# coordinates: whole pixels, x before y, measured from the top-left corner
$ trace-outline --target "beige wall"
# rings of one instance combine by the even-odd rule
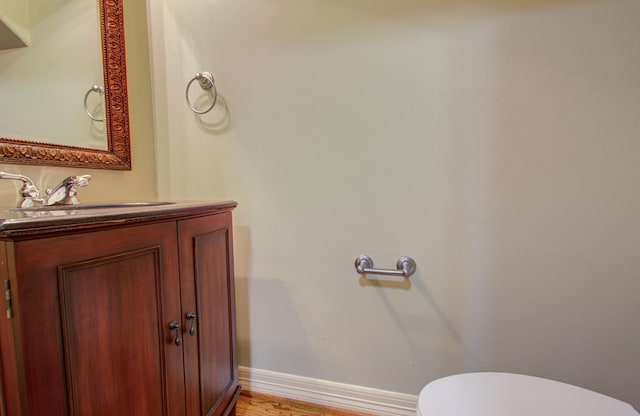
[[[640,140],[640,48],[640,3],[634,0],[554,1],[499,1],[271,0],[193,0],[187,8],[182,0],[149,0],[160,198],[238,199],[235,221],[240,363],[247,366],[414,394],[431,379],[459,372],[482,370],[521,372],[577,384],[630,402],[640,409],[640,324],[640,216]],[[352,263],[358,254],[371,254],[379,267],[392,267],[400,255],[414,256],[419,272],[406,283],[370,283],[357,277]],[[195,117],[184,103],[184,86],[197,71],[213,71],[222,98],[213,113]]]
[[[4,24],[10,29],[24,42],[28,42],[30,38],[29,29],[29,24],[28,7],[26,1],[4,0],[0,0],[0,24]],[[4,46],[1,42],[0,46]]]
[[[67,175],[88,173],[93,176],[90,186],[79,191],[79,197],[82,202],[89,202],[121,200],[141,200],[154,199],[156,195],[155,174],[155,155],[154,151],[152,111],[149,75],[148,47],[146,27],[146,10],[143,2],[125,2],[125,31],[126,35],[131,141],[132,145],[132,171],[116,171],[27,166],[8,164],[0,165],[0,170],[9,172],[25,174],[33,179],[42,189],[53,186]],[[6,207],[16,204],[19,183],[10,181],[0,181],[0,203]],[[55,107],[50,111],[56,111]]]

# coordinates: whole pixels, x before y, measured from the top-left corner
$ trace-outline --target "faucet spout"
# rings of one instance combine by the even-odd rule
[[[70,205],[79,204],[77,197],[77,187],[84,187],[88,185],[92,175],[78,175],[76,176],[70,176],[66,178],[59,184],[55,188],[47,190],[43,203],[45,205]]]

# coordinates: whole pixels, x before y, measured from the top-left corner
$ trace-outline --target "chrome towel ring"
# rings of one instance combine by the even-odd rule
[[[101,119],[95,116],[89,111],[87,101],[89,94],[93,92],[97,92],[101,96],[103,95],[104,91],[103,87],[97,85],[93,85],[86,93],[84,97],[84,109],[86,113],[93,121],[100,122],[104,122],[104,119]]]
[[[204,72],[200,73],[196,73],[194,77],[188,82],[185,93],[186,100],[189,107],[194,113],[199,114],[203,114],[207,113],[212,110],[216,103],[218,95],[214,79],[212,74],[208,72]],[[203,110],[199,110],[194,107],[191,102],[189,96],[189,90],[192,83],[197,80],[199,82],[200,86],[203,90],[213,90],[213,98],[212,102],[209,107]]]

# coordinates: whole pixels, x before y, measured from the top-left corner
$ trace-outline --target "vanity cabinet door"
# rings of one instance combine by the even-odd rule
[[[206,415],[219,415],[232,411],[239,390],[238,383],[236,348],[235,301],[232,247],[231,213],[223,213],[218,215],[178,221],[179,251],[180,255],[183,315],[186,318],[188,313],[195,313],[195,324],[190,332],[193,319],[186,319],[184,346],[185,362],[185,378],[187,397],[187,416]]]
[[[175,221],[155,224],[7,243],[7,250],[15,260],[15,274],[12,279],[14,314],[12,322],[17,344],[18,361],[22,367],[17,383],[23,415],[75,415],[79,416],[150,415],[183,416],[185,412],[183,346],[175,338],[182,335],[183,327],[173,331],[168,327],[171,320],[183,325],[180,301],[180,281]]]

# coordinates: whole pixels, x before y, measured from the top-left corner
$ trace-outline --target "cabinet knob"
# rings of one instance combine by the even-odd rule
[[[186,318],[187,320],[191,320],[191,325],[189,330],[189,334],[192,336],[195,335],[196,331],[196,325],[197,317],[195,312],[190,311],[186,314]]]
[[[176,331],[175,337],[174,341],[175,345],[180,346],[182,342],[182,340],[180,332],[180,324],[176,321],[174,320],[169,323],[169,328]]]

